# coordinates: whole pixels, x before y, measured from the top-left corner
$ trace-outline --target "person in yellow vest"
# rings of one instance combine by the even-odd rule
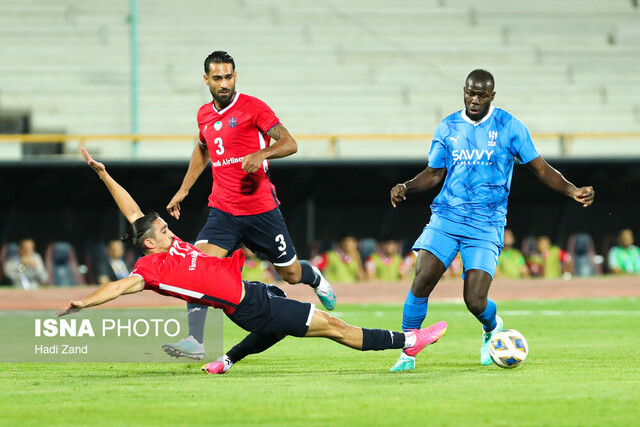
[[[399,252],[399,244],[397,240],[389,239],[385,239],[378,244],[378,250],[369,256],[365,263],[365,268],[368,280],[377,280],[391,282],[401,280],[406,278],[406,271],[403,267],[403,258]]]
[[[507,278],[518,278],[527,277],[530,275],[525,258],[520,250],[514,247],[516,241],[513,232],[509,229],[505,229],[504,234],[504,246],[498,260],[496,275]]]
[[[357,282],[365,279],[365,275],[360,253],[358,249],[358,241],[354,236],[348,235],[344,235],[339,241],[337,248],[326,252],[313,260],[313,265],[320,269],[324,276],[331,282],[350,283]]]
[[[527,260],[527,263],[532,276],[536,277],[553,278],[561,278],[563,274],[571,271],[571,255],[567,252],[552,244],[548,236],[541,236],[536,239],[536,252],[530,255]]]

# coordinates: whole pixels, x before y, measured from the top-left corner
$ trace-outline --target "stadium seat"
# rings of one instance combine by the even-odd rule
[[[0,248],[0,285],[9,285],[10,281],[4,277],[3,266],[5,261],[9,258],[17,254],[18,244],[14,242],[3,244]]]
[[[609,273],[611,272],[608,265],[608,254],[612,247],[616,246],[618,243],[618,237],[616,233],[608,233],[602,237],[601,243],[600,247],[601,253],[605,260],[603,263],[604,266],[603,271],[605,273]]]
[[[359,249],[362,261],[364,262],[370,255],[376,252],[377,244],[376,240],[373,238],[362,238],[359,242]]]
[[[66,242],[55,242],[48,245],[45,254],[45,265],[54,286],[70,286],[84,284],[84,281],[80,273],[75,251],[70,243]]]
[[[140,257],[144,256],[144,253],[136,247],[129,247],[125,249],[124,258],[125,263],[128,269],[131,271]]]
[[[87,268],[87,272],[85,276],[85,282],[94,284],[98,283],[97,278],[99,274],[99,271],[97,271],[102,261],[106,256],[106,245],[103,243],[96,243],[89,245],[85,248],[85,252],[84,261]]]
[[[536,237],[534,236],[526,236],[522,241],[521,249],[522,255],[526,258],[530,255],[536,251]]]
[[[571,254],[573,262],[573,275],[578,276],[590,276],[602,274],[602,258],[596,255],[593,241],[590,235],[586,233],[577,233],[570,236],[567,243],[567,251]]]

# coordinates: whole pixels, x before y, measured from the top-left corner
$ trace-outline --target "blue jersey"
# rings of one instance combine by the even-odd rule
[[[467,117],[464,110],[459,111],[442,120],[434,134],[428,158],[428,165],[433,168],[447,168],[447,173],[443,187],[431,206],[432,212],[448,220],[469,224],[477,227],[506,225],[507,202],[511,184],[515,156],[522,164],[527,163],[539,156],[525,125],[513,115],[501,109],[491,106],[487,115],[480,122],[475,122]]]

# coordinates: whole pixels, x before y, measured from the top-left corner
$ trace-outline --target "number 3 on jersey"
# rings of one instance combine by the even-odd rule
[[[215,137],[214,143],[217,147],[216,151],[214,152],[218,155],[222,155],[224,152],[225,151],[222,138],[221,137],[217,137],[216,139]]]
[[[286,243],[283,234],[280,234],[275,237],[275,242],[280,244],[277,248],[278,250],[282,252],[286,250]]]

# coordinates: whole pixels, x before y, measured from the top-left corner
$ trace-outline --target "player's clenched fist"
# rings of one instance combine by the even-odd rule
[[[583,204],[583,207],[587,207],[593,203],[595,196],[595,192],[592,186],[585,187],[577,188],[574,193],[574,199],[578,202]]]
[[[249,173],[253,173],[257,171],[261,166],[265,158],[262,152],[258,151],[247,155],[243,157],[242,164],[242,168],[245,172]]]
[[[407,189],[406,185],[403,183],[399,184],[398,184],[391,189],[390,198],[391,196],[391,203],[394,208],[396,207],[397,203],[402,202],[400,201],[406,200],[406,196],[405,196]]]

